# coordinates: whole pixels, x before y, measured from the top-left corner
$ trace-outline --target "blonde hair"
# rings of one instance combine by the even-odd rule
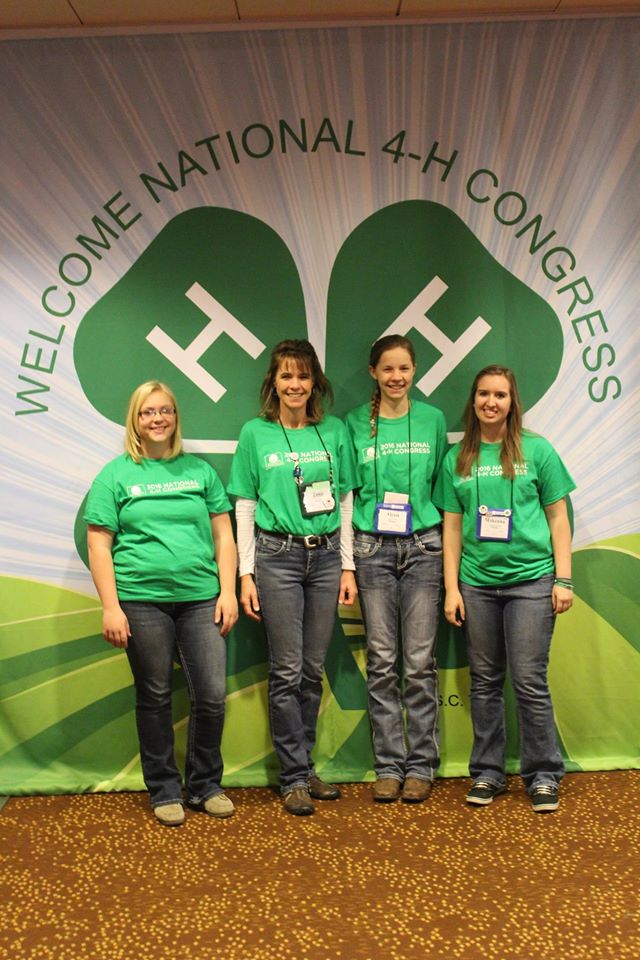
[[[175,396],[172,390],[165,384],[159,381],[153,380],[139,385],[133,392],[130,398],[125,423],[125,434],[124,447],[126,452],[136,463],[140,462],[144,455],[138,428],[140,412],[148,398],[152,393],[160,391],[166,394],[175,410],[175,430],[171,440],[169,452],[169,457],[176,457],[183,452],[179,413]]]
[[[501,444],[500,461],[504,477],[513,479],[515,475],[515,463],[522,463],[523,457],[521,441],[522,435],[522,406],[515,376],[511,369],[495,364],[481,369],[474,379],[463,415],[465,429],[456,463],[456,473],[461,476],[470,476],[473,465],[478,459],[480,444],[480,425],[474,409],[475,394],[480,380],[485,376],[504,376],[508,382],[511,402],[506,422],[506,432]]]

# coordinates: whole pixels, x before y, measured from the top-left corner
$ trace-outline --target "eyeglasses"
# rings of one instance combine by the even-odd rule
[[[165,417],[171,417],[175,415],[176,411],[174,407],[165,406],[158,409],[154,408],[144,408],[139,411],[139,418],[143,420],[148,420],[152,419],[158,415]]]

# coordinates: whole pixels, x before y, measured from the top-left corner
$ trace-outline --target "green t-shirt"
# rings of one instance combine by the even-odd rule
[[[516,475],[513,481],[502,476],[500,461],[501,443],[481,443],[477,471],[475,464],[471,476],[461,477],[454,471],[460,445],[455,445],[447,454],[434,495],[435,502],[447,512],[462,513],[462,552],[459,577],[460,581],[476,586],[516,583],[537,578],[555,572],[549,527],[543,507],[562,499],[575,488],[575,484],[551,444],[542,437],[526,432],[522,436],[524,463],[516,465]],[[513,483],[512,538],[510,542],[478,540],[476,534],[478,508],[480,504],[497,509],[509,508]]]
[[[107,528],[115,533],[112,551],[118,597],[122,600],[161,602],[178,602],[210,599],[218,594],[220,589],[212,537],[210,515],[228,512],[231,507],[218,475],[208,463],[192,455],[184,454],[172,459],[144,459],[138,464],[125,454],[107,464],[92,483],[84,515],[86,523]]]
[[[355,529],[370,532],[374,531],[375,505],[384,499],[385,492],[409,494],[412,508],[412,526],[414,531],[428,528],[441,522],[441,515],[432,502],[432,490],[447,448],[446,425],[444,416],[438,408],[418,401],[412,401],[409,413],[399,418],[379,418],[377,439],[371,436],[370,405],[365,404],[351,411],[346,418],[346,424],[353,444],[357,475],[357,490],[355,495],[353,521]],[[411,454],[409,457],[409,426],[411,434]],[[376,502],[376,474],[378,498]]]
[[[285,430],[280,423],[257,418],[246,423],[241,430],[231,469],[228,491],[232,495],[257,501],[256,525],[266,531],[288,533],[295,535],[320,535],[335,531],[340,525],[339,495],[352,491],[354,484],[354,471],[350,444],[344,424],[337,418],[328,415],[319,425]],[[295,462],[291,454],[297,455],[304,483],[329,480],[329,466],[327,451],[332,457],[335,508],[330,512],[308,517],[302,515],[297,484],[293,474]]]

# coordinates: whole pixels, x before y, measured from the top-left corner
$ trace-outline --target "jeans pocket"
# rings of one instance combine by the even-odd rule
[[[330,553],[334,553],[336,554],[340,553],[340,533],[336,532],[331,536],[327,536],[326,541],[326,548]]]
[[[287,540],[269,536],[269,534],[259,533],[256,544],[256,556],[269,557],[275,557],[285,552],[287,545]]]
[[[415,538],[415,542],[420,552],[425,555],[438,555],[442,553],[442,532],[439,524],[427,530]]]
[[[380,537],[368,534],[356,533],[354,538],[353,549],[354,558],[361,560],[367,559],[376,555],[380,549],[381,543]]]

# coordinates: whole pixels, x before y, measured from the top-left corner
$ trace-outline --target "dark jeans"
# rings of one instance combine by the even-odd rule
[[[220,792],[223,766],[220,748],[224,721],[226,682],[226,646],[214,621],[215,599],[203,601],[163,603],[124,601],[120,605],[128,618],[132,635],[126,651],[134,678],[136,693],[136,716],[143,775],[153,806],[182,801],[182,780],[174,757],[174,735],[171,710],[172,678],[175,658],[182,664],[191,703],[185,777],[189,802],[198,803]]]
[[[330,643],[336,615],[341,569],[339,533],[311,550],[298,542],[259,532],[256,545],[255,577],[269,648],[270,661],[269,682],[269,708],[272,740],[281,765],[280,781],[283,793],[308,784],[309,777],[315,775],[311,753],[315,742],[317,721],[322,694],[322,678],[325,657]]]

